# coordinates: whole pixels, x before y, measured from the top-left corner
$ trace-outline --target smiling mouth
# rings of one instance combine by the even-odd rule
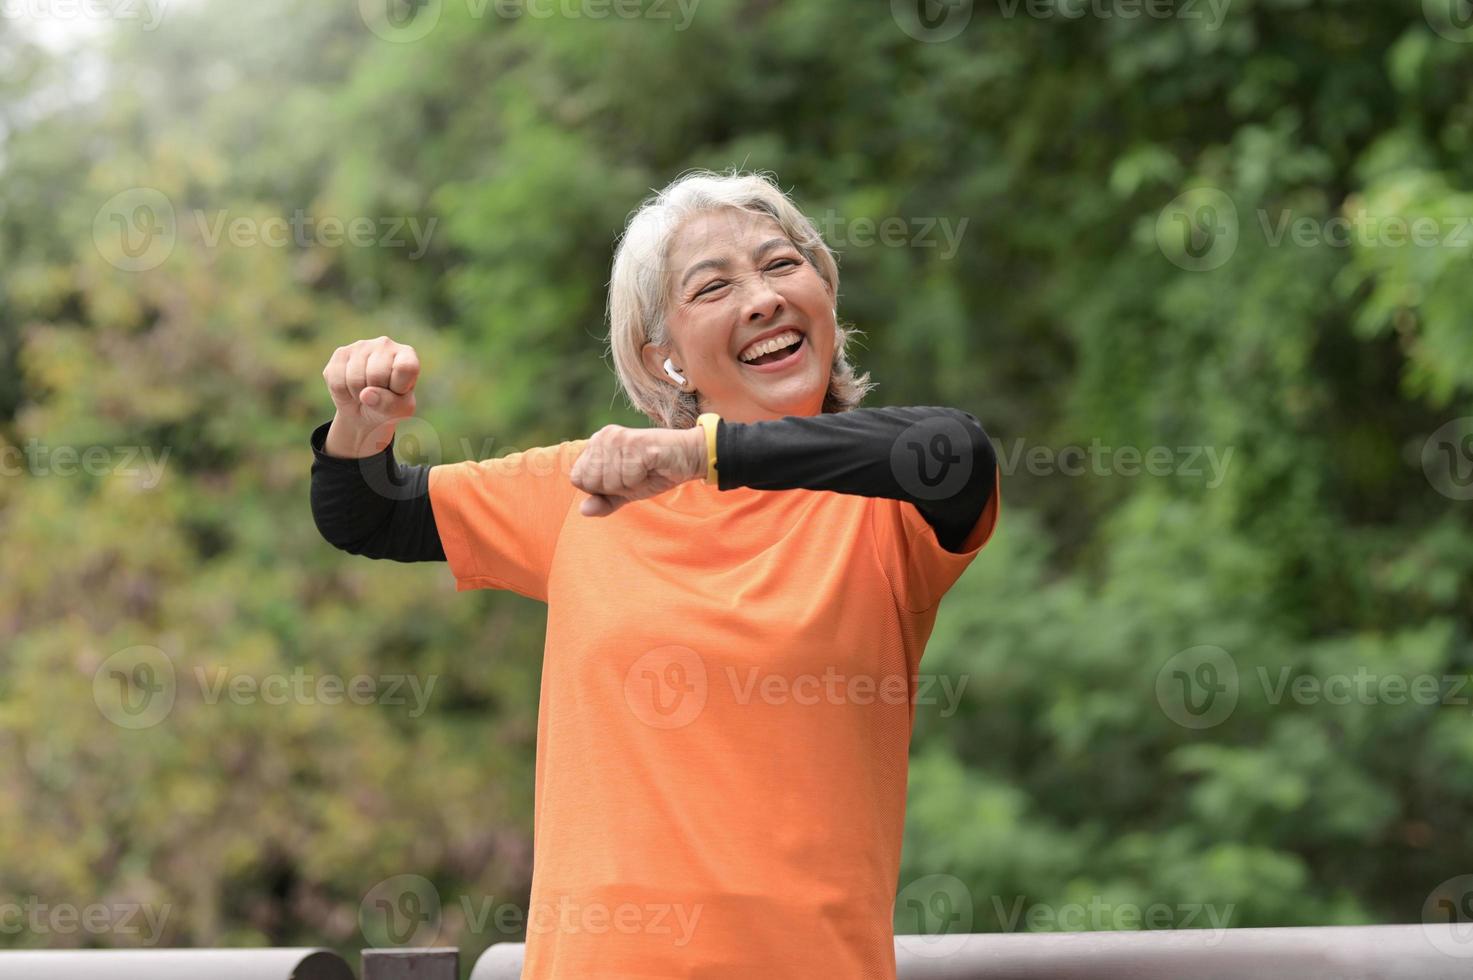
[[[786,347],[767,353],[748,361],[740,361],[744,366],[753,367],[761,367],[779,364],[797,356],[803,348],[805,341],[804,335],[798,334],[797,340]]]

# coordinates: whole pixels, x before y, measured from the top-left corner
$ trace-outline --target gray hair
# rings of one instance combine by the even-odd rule
[[[689,428],[699,415],[697,396],[651,376],[641,356],[645,343],[668,346],[667,307],[673,293],[668,259],[674,231],[691,215],[723,209],[774,220],[826,283],[837,305],[839,279],[836,259],[816,228],[766,173],[742,174],[734,169],[729,175],[698,169],[681,175],[660,191],[645,199],[629,218],[615,252],[608,295],[609,347],[622,390],[632,406],[663,428]],[[842,412],[856,408],[874,385],[867,374],[857,375],[847,356],[848,342],[859,330],[837,323],[836,343],[822,412]]]

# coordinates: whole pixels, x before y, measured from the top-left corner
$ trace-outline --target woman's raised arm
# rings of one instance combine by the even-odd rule
[[[936,532],[938,542],[949,551],[957,551],[989,503],[996,480],[997,454],[976,416],[956,408],[934,406],[865,408],[810,416],[792,416],[749,423],[720,423],[717,432],[718,479],[721,490],[742,486],[760,489],[812,489],[895,499],[912,503]]]
[[[312,432],[311,505],[316,526],[327,541],[348,553],[407,562],[445,559],[428,494],[428,466],[406,466],[398,462],[393,453],[394,430],[400,420],[414,413],[419,362],[414,349],[383,336],[338,348],[322,372],[336,409],[334,418]]]
[[[935,406],[869,408],[807,416],[790,416],[747,423],[720,421],[716,429],[717,484],[722,491],[743,487],[765,490],[823,490],[907,502],[931,526],[942,549],[959,554],[990,503],[999,478],[995,449],[976,416],[959,409]],[[571,478],[581,490],[612,502],[590,509],[585,500],[583,514],[602,517],[621,504],[662,493],[674,481],[704,479],[708,463],[705,442],[698,429],[631,429],[612,424],[590,437],[588,454],[575,465]]]
[[[428,495],[429,466],[401,464],[394,456],[393,442],[372,457],[349,459],[330,456],[324,448],[330,423],[325,421],[312,432],[311,506],[315,524],[325,540],[347,553],[373,558],[409,562],[446,560]]]

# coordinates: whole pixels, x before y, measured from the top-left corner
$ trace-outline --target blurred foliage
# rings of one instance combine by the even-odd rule
[[[406,460],[447,461],[585,435],[608,421],[645,425],[620,402],[603,348],[603,294],[615,235],[642,196],[690,166],[772,170],[833,239],[842,266],[841,315],[865,331],[856,359],[880,384],[874,404],[959,404],[983,419],[1004,457],[1004,515],[997,536],[946,600],[922,670],[967,682],[958,704],[918,709],[903,881],[950,874],[973,895],[974,930],[1009,928],[1006,910],[1090,901],[1212,905],[1240,926],[1416,921],[1438,883],[1473,869],[1473,723],[1467,705],[1303,702],[1274,695],[1280,677],[1468,675],[1473,528],[1468,503],[1437,492],[1424,472],[1429,435],[1473,410],[1473,232],[1448,233],[1473,217],[1473,45],[1419,1],[1234,0],[1222,17],[1029,16],[979,2],[965,31],[940,44],[910,37],[882,3],[701,0],[685,29],[673,3],[666,18],[504,17],[496,4],[428,4],[414,22],[369,31],[356,4],[173,4],[156,31],[121,21],[97,46],[49,55],[0,18],[0,447],[12,452],[0,497],[0,898],[171,905],[162,945],[361,945],[359,902],[384,877],[414,872],[432,880],[445,908],[440,940],[468,950],[519,935],[467,919],[463,896],[524,904],[530,873],[531,782],[543,609],[511,594],[456,593],[444,568],[354,560],[319,540],[307,506],[308,431],[331,414],[319,372],[336,345],[382,333],[418,347],[426,369]],[[243,674],[412,674],[439,684],[422,718],[394,705],[210,704],[193,678],[223,666]],[[93,678],[110,655],[137,645],[157,646],[175,666],[179,698],[162,724],[130,731],[98,711]],[[1202,644],[1228,651],[1241,684],[1232,715],[1205,730],[1176,724],[1155,692],[1172,655]],[[1167,203],[1195,187],[1226,194],[1238,216],[1230,260],[1214,268],[1186,268],[1159,232]],[[1092,446],[1215,450],[1228,463],[1221,474],[1062,473],[1029,453]],[[161,263],[131,272],[106,219],[143,187],[169,202],[176,238]],[[1327,221],[1431,218],[1446,233],[1434,244],[1276,237],[1281,219]],[[373,221],[373,242],[265,244],[212,234],[227,220]],[[26,444],[168,454],[158,481],[127,467],[67,478],[58,466],[13,467]],[[0,939],[38,945],[128,944],[128,937],[75,933]],[[904,220],[903,245],[866,239],[858,221]]]

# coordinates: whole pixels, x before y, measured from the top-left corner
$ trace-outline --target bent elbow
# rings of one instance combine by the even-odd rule
[[[951,409],[952,414],[966,432],[968,439],[962,452],[969,473],[965,489],[969,496],[980,498],[983,506],[987,503],[995,486],[998,464],[998,456],[991,439],[979,419],[973,414],[961,409]]]

